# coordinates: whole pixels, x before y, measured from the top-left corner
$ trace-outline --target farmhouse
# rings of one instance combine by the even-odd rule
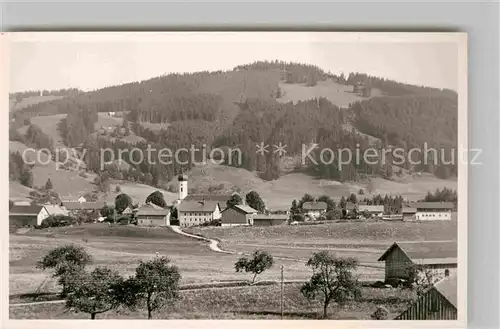
[[[200,224],[221,219],[221,214],[219,204],[217,201],[209,201],[203,200],[199,201],[195,200],[183,200],[178,207],[178,211],[179,225],[182,227],[186,227]]]
[[[416,220],[451,220],[451,212],[454,207],[453,203],[449,202],[419,202],[421,203],[416,203],[411,206],[416,209]]]
[[[403,243],[393,243],[377,261],[385,261],[385,280],[400,279],[409,279],[410,273],[409,269],[415,265],[420,265],[428,269],[432,269],[438,272],[438,274],[443,274],[447,275],[456,271],[457,265],[457,241],[450,241],[446,242],[425,242]]]
[[[253,218],[253,225],[256,226],[273,226],[282,225],[286,224],[289,217],[288,215],[278,214],[256,214]]]
[[[417,209],[413,207],[403,206],[402,208],[402,212],[403,220],[416,220],[416,217]]]
[[[305,202],[302,206],[302,208],[307,216],[311,217],[312,219],[316,219],[323,213],[327,210],[327,206],[326,202]]]
[[[383,214],[384,210],[384,206],[382,205],[359,205],[359,212],[362,213],[366,212],[370,214],[372,216],[381,217]]]
[[[395,320],[457,320],[457,278],[455,274],[444,278],[438,282],[428,290],[414,303],[410,307],[395,318]]]
[[[234,226],[249,225],[253,225],[253,217],[258,211],[246,205],[236,205],[225,209],[222,213],[221,226]]]
[[[170,226],[170,209],[167,209],[152,205],[153,204],[143,204],[139,209],[136,214],[137,218],[137,226]]]
[[[63,202],[62,205],[66,208],[69,213],[86,212],[88,213],[96,211],[100,211],[106,204],[105,202]]]
[[[17,205],[13,205],[9,212],[9,221],[10,226],[18,227],[27,226],[34,226],[41,225],[41,224],[45,218],[49,217],[49,213],[45,207],[41,205],[31,205],[27,206]]]

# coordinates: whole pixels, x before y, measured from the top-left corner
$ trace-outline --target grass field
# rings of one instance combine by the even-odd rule
[[[153,313],[153,318],[158,319],[280,319],[280,289],[278,285],[258,286],[181,291],[180,300],[157,313]],[[329,308],[329,319],[369,319],[371,315],[379,304],[385,304],[390,313],[390,318],[394,317],[404,310],[413,296],[410,291],[402,291],[398,289],[379,289],[364,287],[362,291],[362,299],[357,303],[352,302],[342,306],[332,304]],[[286,319],[316,319],[321,317],[321,305],[319,301],[310,302],[301,295],[299,284],[285,285],[284,294],[284,315]],[[10,307],[10,319],[88,319],[90,315],[65,310],[64,304],[45,304],[29,306]],[[127,309],[118,310],[98,315],[96,319],[147,319],[147,314],[142,310],[133,312]]]
[[[456,218],[450,221],[418,222],[341,222],[315,225],[299,226],[286,225],[270,227],[220,227],[190,228],[188,232],[220,240],[225,248],[233,251],[247,253],[257,249],[265,250],[276,256],[307,260],[316,250],[327,250],[344,257],[356,257],[364,266],[373,267],[373,275],[381,273],[382,264],[376,261],[393,242],[414,241],[440,241],[457,240],[457,222]]]
[[[24,234],[11,234],[9,244],[9,296],[38,292],[52,294],[60,290],[50,272],[37,269],[35,263],[53,248],[70,243],[83,245],[93,258],[92,266],[103,265],[117,270],[124,276],[132,275],[139,261],[154,258],[156,253],[168,256],[179,269],[182,276],[181,284],[215,283],[250,279],[250,275],[234,272],[234,263],[242,253],[247,254],[259,249],[270,251],[275,258],[274,267],[260,275],[257,279],[278,281],[280,277],[280,265],[284,266],[285,280],[307,280],[312,273],[304,264],[312,253],[321,249],[326,249],[339,255],[356,257],[361,263],[356,273],[363,280],[374,281],[383,279],[383,264],[377,264],[377,259],[393,241],[438,240],[456,239],[456,220],[446,222],[412,223],[334,223],[306,226],[211,228],[191,228],[191,232],[222,240],[222,247],[237,252],[233,254],[222,254],[211,251],[204,242],[177,234],[167,228],[143,228],[132,226],[109,226],[105,224],[86,224],[81,226],[34,230]],[[221,288],[210,288],[181,291],[181,301],[160,314],[154,315],[159,318],[274,318],[279,317],[278,286],[264,286]],[[332,306],[330,313],[337,319],[368,319],[378,304],[384,304],[394,316],[404,309],[412,293],[395,289],[378,289],[365,287],[363,301],[342,307]],[[88,315],[65,312],[62,303],[13,307],[9,308],[11,318],[87,318]],[[310,303],[301,296],[298,284],[288,284],[285,289],[286,316],[290,318],[316,318],[321,307],[318,303]],[[141,318],[145,316],[144,312],[121,311],[104,314],[97,318]]]
[[[318,81],[317,85],[312,87],[308,87],[303,84],[288,84],[280,81],[280,88],[283,90],[284,94],[278,101],[283,102],[283,103],[292,101],[294,103],[301,100],[305,100],[322,97],[326,98],[339,107],[343,108],[347,108],[350,103],[367,99],[352,92],[354,86],[350,86],[339,84],[329,79],[325,81]],[[383,94],[377,89],[373,89],[371,97],[380,96]]]

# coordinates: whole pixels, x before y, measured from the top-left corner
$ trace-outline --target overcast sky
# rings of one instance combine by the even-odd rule
[[[10,46],[10,92],[28,90],[78,88],[86,91],[129,82],[142,80],[173,72],[191,72],[203,70],[225,70],[257,60],[275,60],[293,61],[317,65],[326,71],[337,73],[360,72],[413,84],[442,88],[457,89],[459,50],[455,37],[432,38],[426,35],[415,36],[401,35],[388,38],[386,34],[334,34],[252,33],[222,33],[216,34],[198,33],[182,34],[178,33],[158,34],[105,34],[88,33],[83,35],[66,33],[62,34],[52,33],[38,34],[26,33],[13,36]]]

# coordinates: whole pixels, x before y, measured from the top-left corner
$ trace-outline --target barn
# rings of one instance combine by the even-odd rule
[[[222,213],[221,226],[234,226],[249,225],[253,225],[253,217],[258,211],[246,205],[236,205],[230,208],[226,208]]]
[[[377,261],[385,261],[385,278],[386,282],[395,279],[409,279],[410,274],[409,269],[415,265],[420,265],[426,268],[435,270],[444,274],[456,273],[457,263],[457,241],[436,242],[426,241],[424,242],[393,243]]]
[[[421,296],[407,309],[397,316],[394,320],[457,320],[457,279],[456,275],[451,275],[438,282]]]
[[[166,209],[150,204],[143,204],[137,212],[137,226],[166,226],[170,225],[170,210]]]
[[[401,208],[403,209],[402,210],[403,220],[406,221],[416,220],[416,217],[417,209],[413,207],[405,206]]]
[[[254,216],[253,220],[254,226],[273,226],[282,225],[286,224],[289,217],[288,215],[278,214],[267,214],[269,215],[261,214],[254,215]]]

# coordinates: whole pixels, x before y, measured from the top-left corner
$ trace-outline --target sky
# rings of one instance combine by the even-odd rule
[[[441,33],[438,37],[419,33],[403,34],[329,33],[230,33],[122,33],[118,34],[98,33],[22,33],[11,36],[9,45],[10,55],[10,92],[29,90],[76,88],[88,91],[108,86],[143,80],[174,72],[193,72],[203,70],[224,70],[259,60],[280,60],[314,64],[325,70],[336,74],[354,72],[360,72],[408,83],[456,90],[458,85],[459,49],[456,36]]]

